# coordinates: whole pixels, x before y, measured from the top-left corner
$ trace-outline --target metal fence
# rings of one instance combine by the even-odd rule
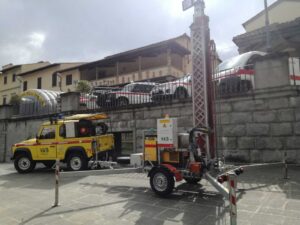
[[[252,94],[252,92],[254,88],[254,78],[255,72],[253,68],[254,67],[252,64],[241,68],[239,67],[230,69],[223,71],[218,72],[213,75],[213,86],[215,90],[216,96],[218,99],[221,98],[227,98],[231,97],[247,95]]]
[[[300,85],[300,57],[290,57],[289,60],[289,67],[290,83],[292,85]]]
[[[191,76],[189,75],[178,80],[170,82],[159,84],[148,82],[138,82],[129,84],[118,90],[110,91],[105,92],[107,93],[95,94],[81,94],[80,99],[80,104],[83,109],[92,110],[101,108],[102,109],[108,109],[133,106],[144,105],[148,105],[167,104],[173,102],[174,100],[185,101],[192,97],[192,87]]]

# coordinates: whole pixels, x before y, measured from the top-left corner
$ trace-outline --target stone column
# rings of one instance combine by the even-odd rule
[[[69,112],[78,111],[80,108],[80,93],[78,92],[67,92],[60,95],[61,99],[61,112]]]
[[[171,72],[172,74],[172,69],[171,71],[172,66],[172,62],[171,49],[167,49],[167,62],[168,74],[166,75],[172,75]]]

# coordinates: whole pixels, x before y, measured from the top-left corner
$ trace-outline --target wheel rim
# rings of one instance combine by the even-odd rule
[[[26,170],[30,168],[31,164],[30,160],[26,157],[23,157],[19,159],[18,163],[18,167],[22,170]]]
[[[126,106],[127,105],[127,101],[123,99],[122,99],[119,101],[119,105],[122,106]]]
[[[82,165],[82,162],[80,157],[72,157],[70,161],[70,166],[72,170],[80,170]]]
[[[153,180],[153,184],[156,190],[162,192],[166,190],[168,185],[168,181],[166,176],[162,173],[156,173],[154,176]]]
[[[181,90],[177,92],[177,95],[178,99],[184,99],[186,96],[185,92],[182,90]]]

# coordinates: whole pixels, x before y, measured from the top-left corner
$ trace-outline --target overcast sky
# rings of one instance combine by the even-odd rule
[[[0,65],[26,63],[41,61],[59,62],[78,61],[91,61],[100,59],[108,55],[139,47],[174,37],[186,33],[190,34],[189,27],[192,21],[193,9],[182,12],[181,5],[181,0],[0,0]],[[206,13],[210,18],[211,38],[215,40],[220,57],[224,59],[237,53],[236,48],[232,41],[232,37],[245,32],[241,24],[263,9],[264,5],[263,0],[206,0]],[[269,5],[276,0],[268,0]]]

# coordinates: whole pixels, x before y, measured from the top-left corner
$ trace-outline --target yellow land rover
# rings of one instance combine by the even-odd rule
[[[97,157],[102,154],[107,155],[113,151],[114,147],[114,139],[113,134],[107,134],[108,126],[100,120],[108,118],[105,114],[78,114],[58,120],[51,120],[41,125],[36,138],[23,141],[12,146],[12,160],[14,160],[14,166],[19,173],[29,173],[34,169],[37,162],[41,162],[48,167],[52,167],[57,159],[63,162],[67,163],[67,168],[74,171],[87,169],[88,165],[88,162],[97,155]]]

